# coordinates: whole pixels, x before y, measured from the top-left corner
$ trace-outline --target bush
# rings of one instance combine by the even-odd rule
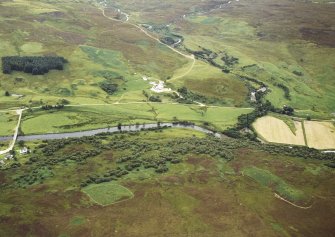
[[[110,82],[111,81],[105,81],[101,83],[100,84],[100,88],[110,95],[114,94],[118,89],[118,85]]]
[[[149,99],[149,101],[154,102],[162,102],[161,98],[158,96],[150,96]]]

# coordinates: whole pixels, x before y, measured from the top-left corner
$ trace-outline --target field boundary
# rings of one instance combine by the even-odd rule
[[[307,135],[306,134],[305,125],[304,124],[305,120],[303,120],[301,121],[303,133],[305,142],[305,144],[308,148],[309,147],[308,144]]]
[[[274,196],[279,199],[295,207],[303,209],[308,209],[312,207],[313,206],[313,202],[310,206],[307,207],[304,207],[293,203],[286,199],[280,196],[279,194],[275,193],[274,192]]]

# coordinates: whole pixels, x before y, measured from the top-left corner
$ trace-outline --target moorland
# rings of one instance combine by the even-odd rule
[[[0,236],[332,236],[335,210],[333,189],[335,160],[335,128],[334,124],[335,102],[334,3],[328,0],[315,2],[307,0],[247,0],[224,1],[212,0],[167,1],[149,0],[144,1],[124,0],[0,0],[0,57],[2,61],[0,79]],[[120,129],[114,134],[108,133],[87,137],[52,140],[23,141],[25,135],[73,132],[141,124],[157,124],[157,128],[129,133]],[[159,127],[164,122],[199,126],[220,134],[220,138],[191,129]]]

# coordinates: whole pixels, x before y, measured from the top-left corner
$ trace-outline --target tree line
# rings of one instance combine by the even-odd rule
[[[64,64],[69,63],[65,58],[56,56],[22,56],[24,57],[18,56],[7,56],[2,58],[2,70],[4,74],[10,74],[14,71],[20,71],[34,75],[42,75],[47,73],[51,70],[64,70]]]

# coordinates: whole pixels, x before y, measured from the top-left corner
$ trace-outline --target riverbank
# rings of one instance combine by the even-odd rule
[[[114,133],[122,131],[125,132],[134,132],[152,129],[159,128],[183,128],[190,129],[208,134],[211,134],[221,139],[224,135],[199,126],[190,124],[174,123],[153,123],[151,124],[129,125],[125,125],[118,127],[119,126],[97,129],[84,131],[64,133],[53,133],[36,135],[18,136],[17,139],[19,141],[23,141],[46,140],[51,140],[71,138],[75,138],[87,136],[93,136],[102,133]],[[12,139],[12,137],[4,136],[0,137],[0,141],[7,141]]]

